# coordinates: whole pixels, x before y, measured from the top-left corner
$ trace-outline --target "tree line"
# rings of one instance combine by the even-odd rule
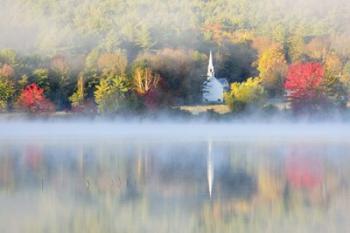
[[[134,0],[126,2],[110,0],[98,1],[50,1],[15,0],[5,1],[4,5],[13,8],[29,28],[34,25],[38,28],[35,43],[26,50],[18,49],[14,39],[12,43],[0,41],[0,111],[50,112],[56,110],[67,110],[78,112],[108,113],[154,111],[175,105],[200,103],[209,50],[213,50],[217,77],[227,79],[231,84],[231,90],[225,94],[225,101],[234,112],[248,111],[273,107],[270,103],[277,99],[287,101],[295,113],[332,111],[336,109],[345,109],[348,99],[350,68],[349,28],[346,23],[349,18],[350,3],[343,1],[326,1],[320,5],[314,0],[295,2],[292,6],[289,0],[277,2],[270,0],[254,1],[250,0],[190,1],[148,1]],[[27,6],[20,9],[13,2]],[[8,25],[16,25],[15,20]]]

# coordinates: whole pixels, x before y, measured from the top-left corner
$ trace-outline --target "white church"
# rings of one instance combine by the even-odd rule
[[[203,95],[203,103],[210,103],[215,104],[224,102],[224,91],[226,91],[229,89],[229,85],[227,80],[225,79],[217,79],[215,76],[215,72],[213,62],[212,52],[210,50],[209,62],[208,67],[207,78],[203,85],[203,91],[202,89]]]

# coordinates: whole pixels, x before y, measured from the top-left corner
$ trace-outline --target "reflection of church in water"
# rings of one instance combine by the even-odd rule
[[[233,169],[230,163],[229,148],[217,142],[209,140],[203,146],[203,142],[192,145],[190,149],[183,145],[182,146],[176,145],[170,147],[164,155],[161,151],[156,152],[151,156],[153,161],[149,169],[150,173],[148,179],[150,181],[149,187],[166,196],[179,197],[191,196],[206,200],[209,198],[214,199],[220,198],[229,199],[234,198],[243,199],[250,198],[256,190],[255,185],[255,179],[243,170],[238,168]]]
[[[89,196],[91,191],[111,193],[130,199],[146,194],[152,200],[183,200],[197,198],[201,202],[210,199],[228,199],[232,198],[239,199],[249,199],[256,190],[254,178],[243,169],[233,168],[230,159],[229,147],[218,142],[209,140],[204,142],[197,142],[190,145],[179,143],[145,145],[141,144],[135,147],[130,145],[120,147],[116,153],[114,145],[104,146],[104,150],[89,150],[85,145],[71,146],[61,149],[48,146],[44,150],[40,147],[20,148],[20,157],[9,156],[10,159],[23,161],[10,163],[14,166],[24,166],[20,168],[5,169],[14,174],[10,175],[17,178],[17,182],[32,180],[31,185],[35,185],[38,191],[43,192],[48,189],[63,190],[70,193],[78,192],[82,196]],[[15,174],[23,168],[28,172]],[[19,187],[28,183],[17,184]],[[21,177],[26,174],[26,180]],[[0,175],[0,186],[2,184]]]

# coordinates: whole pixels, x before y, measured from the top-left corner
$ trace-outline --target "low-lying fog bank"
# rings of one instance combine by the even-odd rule
[[[245,122],[223,123],[201,122],[197,123],[171,122],[152,123],[148,122],[96,121],[70,121],[66,122],[12,121],[8,122],[0,121],[0,140],[29,140],[33,139],[48,140],[66,140],[73,143],[77,140],[104,140],[127,139],[150,140],[150,139],[163,140],[167,139],[182,140],[248,140],[252,139],[267,140],[285,140],[290,139],[302,141],[310,140],[347,141],[350,135],[350,124],[344,123],[332,123],[328,122],[318,123],[288,123],[284,122],[276,123],[251,123]]]

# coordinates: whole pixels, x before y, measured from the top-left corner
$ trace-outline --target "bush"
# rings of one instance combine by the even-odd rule
[[[266,98],[266,94],[265,90],[261,84],[262,81],[261,78],[250,78],[246,81],[241,83],[236,82],[231,84],[231,91],[226,93],[225,94],[225,103],[228,104],[232,111],[237,112],[245,110],[248,106],[262,107],[264,102]]]

